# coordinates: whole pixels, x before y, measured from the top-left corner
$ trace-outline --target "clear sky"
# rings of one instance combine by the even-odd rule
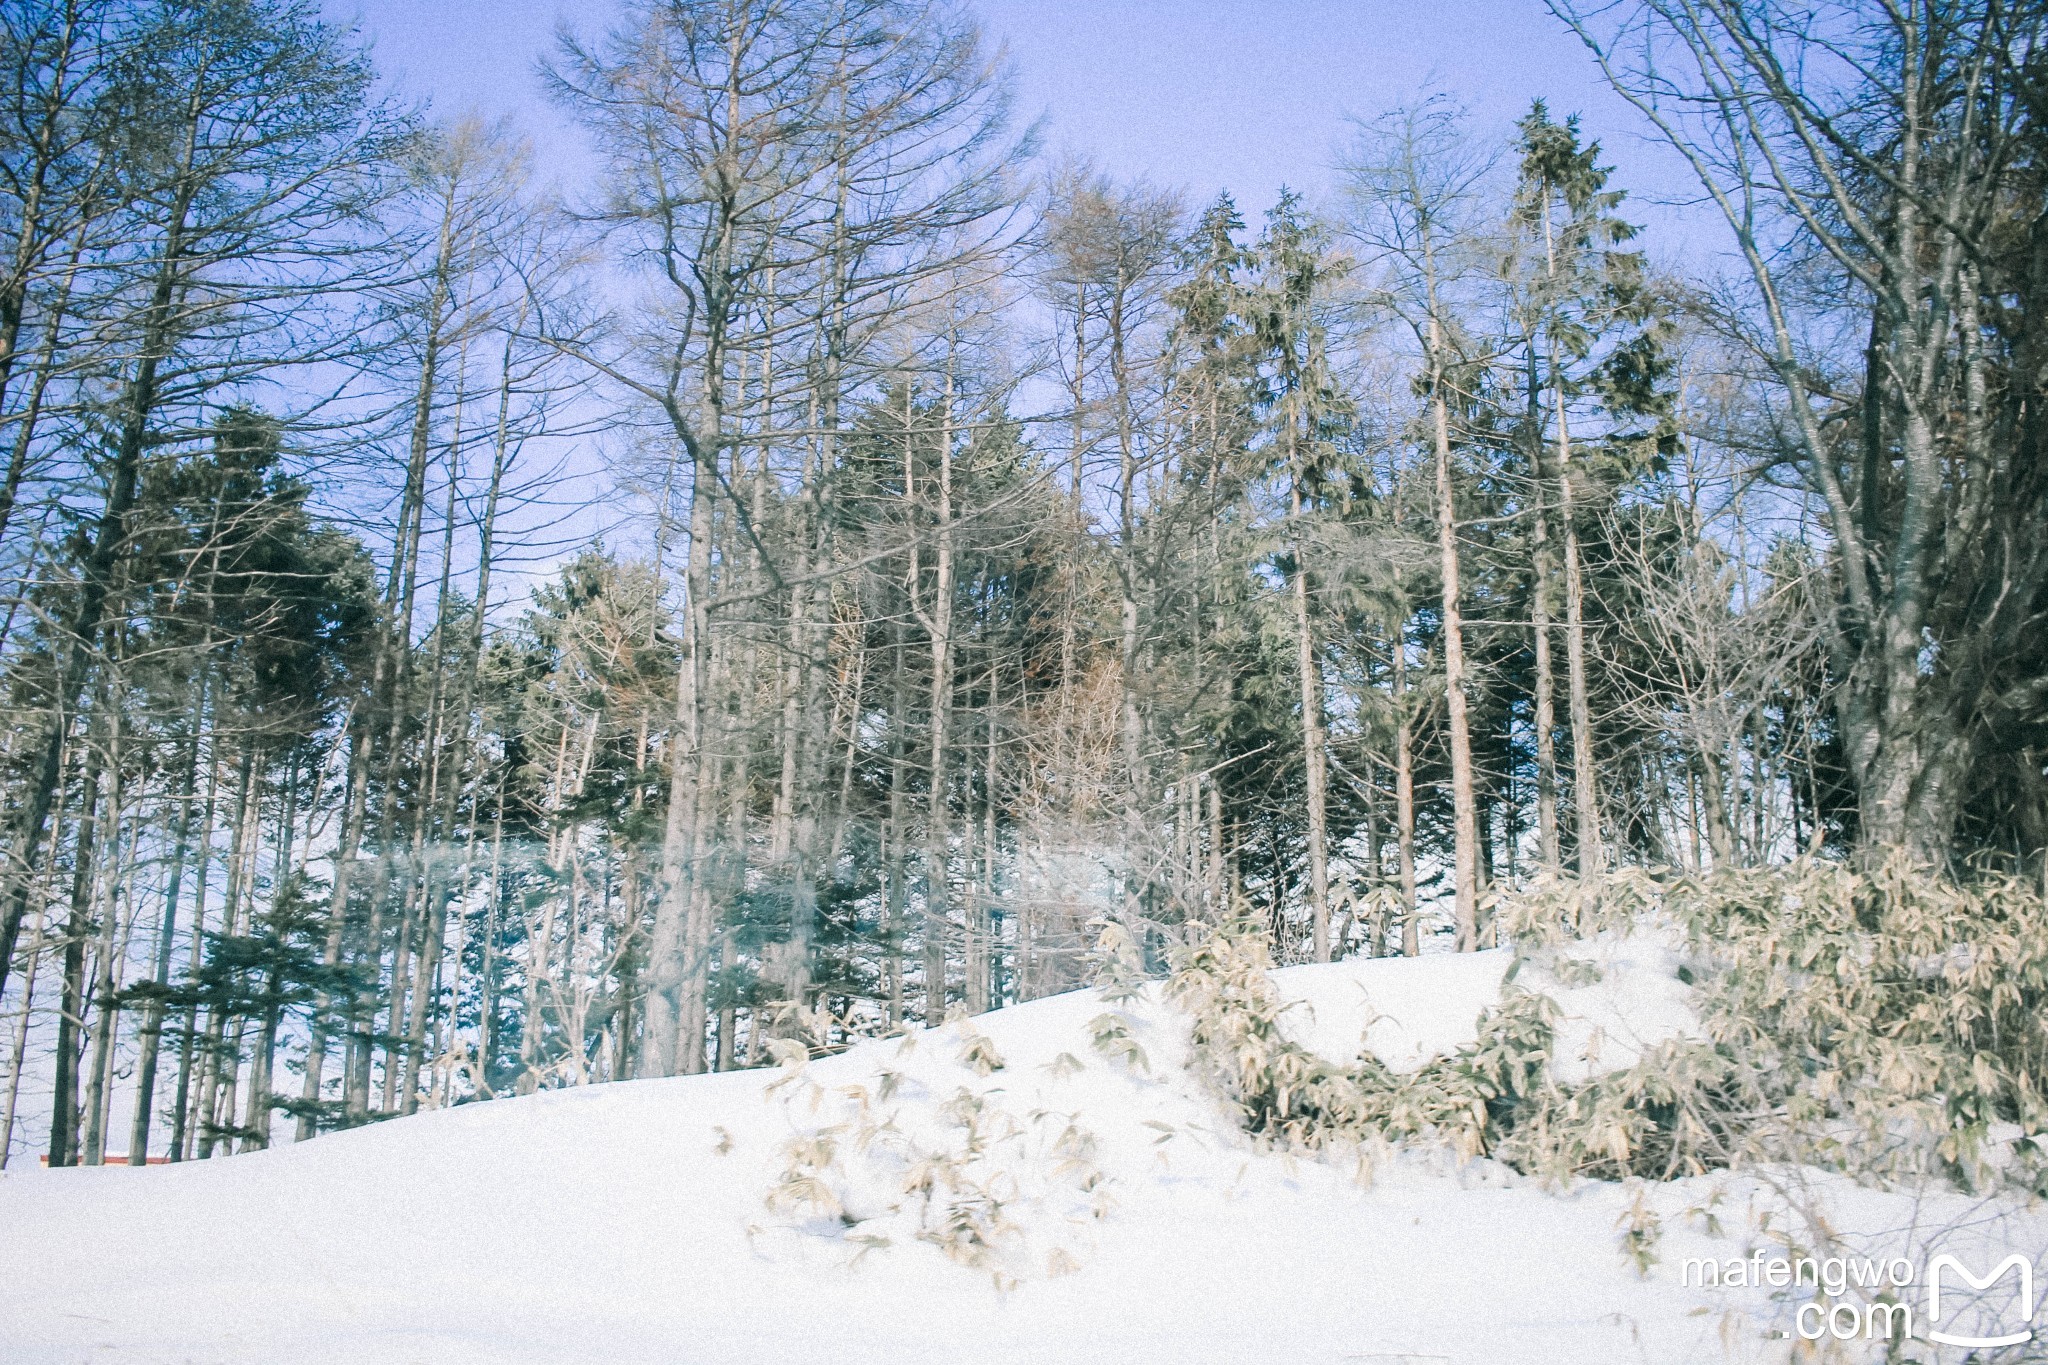
[[[1684,186],[1668,158],[1636,137],[1633,113],[1605,88],[1579,40],[1550,16],[1540,0],[972,0],[991,37],[1006,46],[1015,62],[1024,116],[1043,116],[1046,146],[1087,154],[1112,173],[1185,189],[1199,202],[1228,187],[1252,217],[1287,183],[1317,198],[1330,182],[1327,168],[1350,115],[1368,116],[1416,97],[1433,83],[1469,104],[1478,129],[1504,135],[1534,97],[1548,97],[1555,116],[1578,112],[1639,199]],[[582,177],[575,134],[541,94],[533,69],[560,21],[594,34],[614,13],[610,0],[327,0],[334,16],[359,18],[381,66],[399,90],[429,98],[438,113],[512,114],[536,140],[544,174],[572,185]]]

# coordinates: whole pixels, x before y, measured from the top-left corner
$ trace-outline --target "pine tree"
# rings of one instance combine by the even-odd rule
[[[1581,875],[1596,873],[1606,860],[1591,709],[1582,526],[1599,515],[1601,490],[1643,463],[1642,442],[1668,441],[1668,399],[1660,387],[1669,366],[1661,350],[1665,312],[1646,280],[1641,253],[1620,249],[1637,231],[1614,214],[1626,195],[1607,186],[1611,170],[1599,164],[1599,144],[1580,145],[1576,116],[1555,124],[1540,99],[1518,126],[1521,160],[1512,219],[1529,258],[1521,285],[1526,385],[1524,444],[1533,489],[1538,779],[1545,803],[1554,800],[1554,763],[1548,761],[1551,723],[1548,624],[1558,587],[1553,581],[1548,525],[1553,505],[1562,532],[1563,596],[1575,838]],[[1575,429],[1574,414],[1590,397],[1595,405],[1596,430]],[[1556,863],[1553,815],[1546,822],[1544,857]],[[1632,430],[1644,418],[1651,430]]]

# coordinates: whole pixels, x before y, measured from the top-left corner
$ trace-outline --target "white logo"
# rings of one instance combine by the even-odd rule
[[[1941,1318],[1942,1271],[1947,1268],[1973,1289],[1988,1290],[2009,1270],[2018,1269],[2019,1287],[2015,1305],[2019,1322],[2026,1325],[2032,1322],[2035,1305],[2032,1263],[2019,1253],[2009,1256],[1980,1280],[1954,1256],[1945,1254],[1936,1257],[1928,1265],[1928,1320],[1926,1336],[1931,1341],[1970,1349],[1991,1349],[2021,1344],[2030,1341],[2033,1335],[2031,1327],[1997,1337],[1979,1337],[1955,1335],[1936,1330],[1933,1324]]]

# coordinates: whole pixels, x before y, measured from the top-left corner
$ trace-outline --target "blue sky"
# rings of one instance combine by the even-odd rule
[[[1185,189],[1199,202],[1228,187],[1252,216],[1271,202],[1283,182],[1316,197],[1329,183],[1328,167],[1349,115],[1370,115],[1414,98],[1433,83],[1469,104],[1478,129],[1504,135],[1534,96],[1546,96],[1556,114],[1578,112],[1639,198],[1684,187],[1669,159],[1637,137],[1632,112],[1605,88],[1579,41],[1533,0],[1024,0],[980,0],[972,5],[993,39],[1006,45],[1016,65],[1023,114],[1044,117],[1047,148],[1087,153],[1109,172]],[[329,0],[330,13],[360,19],[381,67],[400,91],[429,98],[438,113],[511,114],[535,138],[544,174],[573,186],[582,177],[577,137],[540,93],[533,67],[561,21],[594,34],[614,12],[609,0]]]

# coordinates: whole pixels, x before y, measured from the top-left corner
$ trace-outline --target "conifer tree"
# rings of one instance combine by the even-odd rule
[[[1526,398],[1524,445],[1532,488],[1536,715],[1540,800],[1552,810],[1556,766],[1549,758],[1552,722],[1549,627],[1553,599],[1563,600],[1575,842],[1581,876],[1598,872],[1605,860],[1591,704],[1581,526],[1601,511],[1594,499],[1644,460],[1644,433],[1630,429],[1647,417],[1652,457],[1667,406],[1660,384],[1668,367],[1660,348],[1663,325],[1659,303],[1646,281],[1641,253],[1621,249],[1637,232],[1615,214],[1626,195],[1607,187],[1610,170],[1599,164],[1600,146],[1580,143],[1576,117],[1553,123],[1540,99],[1517,126],[1521,159],[1512,218],[1526,256],[1518,311],[1523,318]],[[1555,582],[1549,539],[1553,506],[1562,539],[1562,593]],[[1544,818],[1543,856],[1556,865],[1555,813]],[[1595,430],[1574,425],[1588,398],[1595,404]]]

